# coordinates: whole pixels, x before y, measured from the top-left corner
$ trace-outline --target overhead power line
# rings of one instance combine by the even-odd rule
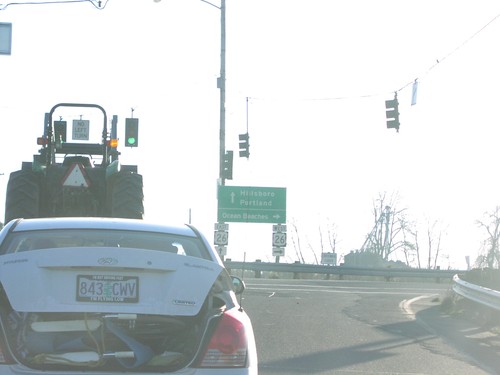
[[[437,59],[433,65],[429,67],[423,76],[425,77],[428,73],[445,60],[454,54],[473,39],[477,36],[491,24],[495,21],[500,17],[500,13],[499,13],[477,31],[464,41],[448,53],[441,58]],[[407,87],[414,84],[414,82],[420,79],[418,77],[407,83],[395,92],[399,92]]]
[[[346,100],[359,99],[384,96],[400,92],[410,86],[413,86],[415,83],[420,81],[432,71],[436,66],[440,64],[458,51],[477,36],[500,17],[500,13],[499,13],[464,41],[441,58],[436,59],[436,61],[433,65],[429,67],[421,77],[417,77],[406,83],[398,89],[386,92],[355,95],[344,95],[333,97],[325,97],[305,98],[299,100],[301,101],[323,101]],[[260,97],[248,97],[249,99],[256,100],[266,100],[266,98]]]

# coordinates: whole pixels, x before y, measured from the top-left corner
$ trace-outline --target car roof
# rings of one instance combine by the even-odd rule
[[[195,231],[189,225],[167,225],[154,222],[150,222],[146,220],[132,219],[110,218],[84,217],[60,217],[56,218],[40,218],[18,219],[12,228],[12,232],[53,229],[98,229],[121,230],[134,230],[138,231],[168,233],[185,236],[196,237]]]

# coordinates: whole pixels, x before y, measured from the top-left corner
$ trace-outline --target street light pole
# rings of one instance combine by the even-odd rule
[[[221,185],[225,184],[224,162],[225,156],[225,98],[226,74],[225,70],[226,56],[226,0],[221,0],[220,10],[221,12],[221,41],[220,64],[220,76],[218,80],[218,87],[220,90],[220,142],[219,153],[220,151],[219,160],[219,176]]]

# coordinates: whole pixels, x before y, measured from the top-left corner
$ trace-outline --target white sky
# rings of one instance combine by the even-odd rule
[[[360,247],[373,224],[372,203],[383,191],[400,193],[400,207],[408,207],[409,216],[420,222],[441,220],[447,228],[442,247],[451,260],[440,265],[465,268],[464,255],[476,257],[483,235],[474,222],[500,203],[500,180],[498,172],[498,141],[500,134],[499,54],[500,18],[481,29],[500,14],[500,3],[495,0],[441,1],[227,0],[226,148],[238,154],[238,134],[246,132],[246,98],[249,98],[250,159],[234,157],[234,178],[226,185],[287,187],[287,220],[294,220],[303,236],[304,257],[312,262],[309,243],[319,252],[318,227],[331,221],[337,225],[340,255]],[[103,106],[110,117],[117,114],[122,135],[125,120],[133,107],[141,123],[138,149],[121,149],[123,164],[137,164],[144,177],[146,219],[187,223],[191,209],[192,221],[212,240],[217,214],[216,186],[219,158],[219,91],[216,85],[220,67],[220,11],[199,0],[109,0],[102,11],[88,3],[49,5],[12,5],[0,11],[0,21],[13,23],[12,56],[0,56],[0,124],[4,141],[1,154],[0,196],[4,196],[9,172],[20,169],[22,161],[30,161],[38,149],[35,138],[43,133],[43,115],[59,102],[95,103]],[[271,224],[230,223],[228,258],[272,261]],[[399,91],[401,132],[386,129],[384,101]],[[411,83],[417,78],[419,83],[417,105],[411,106]],[[284,261],[296,261],[295,251],[289,240]],[[0,204],[3,213],[4,197]]]

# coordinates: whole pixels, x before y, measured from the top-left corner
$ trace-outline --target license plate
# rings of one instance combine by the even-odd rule
[[[139,282],[138,277],[132,276],[95,275],[77,275],[77,292],[76,297],[77,301],[92,302],[126,303],[138,303],[138,292]]]

